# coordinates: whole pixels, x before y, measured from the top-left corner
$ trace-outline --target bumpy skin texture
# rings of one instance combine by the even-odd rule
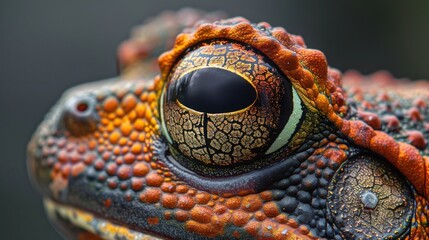
[[[364,77],[351,71],[343,76],[336,70],[329,68],[323,54],[319,51],[307,48],[302,38],[288,33],[282,28],[273,28],[267,23],[252,24],[242,18],[232,18],[220,22],[200,24],[178,35],[173,48],[159,57],[160,75],[151,80],[144,79],[147,70],[143,71],[138,60],[143,57],[132,49],[121,48],[120,59],[125,70],[122,81],[116,79],[80,86],[68,91],[48,115],[35,134],[29,146],[29,161],[31,176],[45,196],[61,204],[82,209],[127,228],[169,239],[311,239],[390,238],[423,239],[429,238],[427,226],[429,187],[427,179],[429,159],[427,143],[429,136],[429,82],[403,83],[384,73]],[[298,126],[289,144],[274,153],[244,164],[223,167],[207,166],[208,171],[225,171],[228,176],[213,177],[205,173],[204,161],[194,161],[188,166],[174,160],[179,156],[162,131],[160,101],[166,83],[179,60],[192,49],[201,44],[219,40],[240,44],[253,49],[266,58],[289,80],[302,102],[305,115]]]

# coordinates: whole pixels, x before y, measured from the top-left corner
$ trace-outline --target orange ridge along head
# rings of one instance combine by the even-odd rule
[[[307,49],[302,38],[288,33],[282,28],[273,28],[267,23],[252,24],[243,18],[233,18],[217,22],[201,24],[179,35],[172,50],[159,57],[161,75],[152,82],[146,80],[104,81],[75,88],[67,92],[41,125],[29,145],[30,175],[46,196],[45,204],[52,220],[63,229],[70,224],[84,232],[90,232],[104,238],[121,237],[131,239],[153,236],[174,239],[296,239],[412,238],[419,239],[426,238],[427,197],[426,174],[427,151],[414,132],[410,138],[423,149],[417,149],[388,128],[386,124],[395,125],[393,119],[377,122],[375,108],[382,114],[388,112],[372,107],[373,113],[361,113],[376,98],[350,88],[348,103],[339,72],[328,67],[326,59],[320,51]],[[406,125],[407,129],[425,127],[429,117],[428,108],[421,101],[416,103],[421,116],[414,112],[409,114],[420,122]],[[404,98],[402,104],[408,104],[411,100]],[[422,137],[427,140],[427,128]]]

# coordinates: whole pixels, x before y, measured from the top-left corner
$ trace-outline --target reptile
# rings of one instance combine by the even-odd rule
[[[324,53],[306,47],[303,38],[263,22],[255,24],[241,17],[217,20],[216,15],[207,15],[191,10],[164,14],[134,30],[134,35],[119,47],[120,77],[81,85],[68,90],[41,123],[28,146],[28,166],[31,180],[43,196],[45,209],[56,229],[67,239],[429,239],[428,217],[429,213],[429,152],[427,144],[429,137],[429,82],[397,80],[385,71],[366,76],[354,71],[343,73],[328,66]]]

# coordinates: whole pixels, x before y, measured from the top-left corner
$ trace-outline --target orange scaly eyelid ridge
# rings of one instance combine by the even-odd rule
[[[241,18],[234,18],[227,20],[212,24],[203,24],[197,27],[193,33],[181,33],[176,39],[175,45],[173,49],[161,55],[159,59],[159,63],[161,71],[161,80],[165,82],[176,61],[185,51],[202,42],[215,39],[227,39],[246,44],[260,51],[270,59],[275,62],[282,72],[290,79],[292,84],[298,91],[305,102],[314,109],[326,109],[321,113],[329,112],[329,108],[333,108],[327,96],[336,93],[336,95],[343,95],[342,90],[332,88],[330,80],[331,76],[328,76],[328,66],[324,55],[320,51],[306,48],[301,37],[289,34],[284,29],[279,27],[270,29],[272,36],[266,34],[251,25],[248,20]],[[270,28],[267,23],[259,23],[257,27]],[[329,89],[330,94],[325,94]],[[340,106],[335,108],[340,110]],[[344,107],[341,111],[345,111]]]
[[[345,135],[353,142],[360,146],[371,150],[385,158],[404,174],[414,186],[420,194],[428,198],[429,194],[427,174],[428,174],[429,157],[421,156],[416,148],[408,144],[396,141],[386,133],[373,129],[361,121],[345,120],[338,115],[347,113],[344,93],[340,86],[341,82],[337,71],[328,67],[324,54],[317,50],[307,49],[301,37],[290,34],[280,27],[270,29],[271,36],[252,26],[248,20],[240,17],[226,20],[212,24],[204,24],[197,26],[195,30],[180,34],[177,38],[173,49],[161,55],[159,59],[159,63],[161,70],[161,85],[165,82],[177,59],[188,49],[202,42],[215,39],[228,39],[247,44],[257,49],[271,59],[290,80],[302,99],[311,111],[316,111],[325,116]],[[268,23],[259,23],[257,27],[270,28]]]

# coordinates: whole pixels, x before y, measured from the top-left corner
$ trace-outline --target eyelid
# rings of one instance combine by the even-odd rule
[[[311,155],[311,151],[302,151],[291,157],[286,161],[281,161],[261,168],[256,171],[251,171],[215,177],[207,176],[197,173],[191,169],[179,163],[171,152],[162,141],[154,143],[158,145],[158,155],[161,159],[162,162],[166,164],[169,170],[174,173],[175,176],[185,181],[193,187],[206,191],[218,194],[236,194],[245,190],[252,192],[258,192],[263,190],[270,186],[275,182],[281,180],[284,176],[284,174],[290,172],[298,159],[306,159]]]

